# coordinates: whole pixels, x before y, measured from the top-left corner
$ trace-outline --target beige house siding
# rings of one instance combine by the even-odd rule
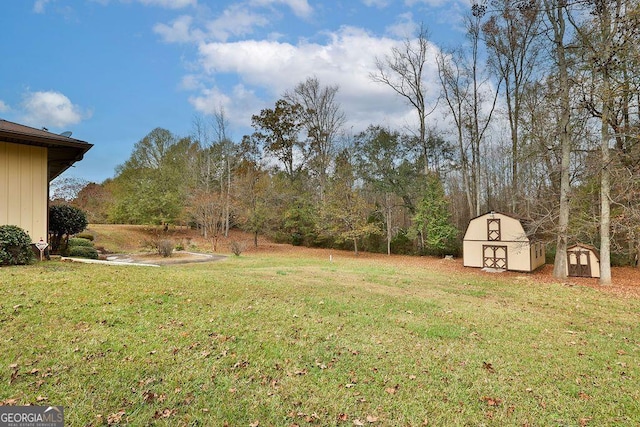
[[[17,225],[26,231],[34,242],[47,238],[47,191],[48,187],[47,168],[47,148],[10,143],[0,141],[0,224]]]
[[[496,254],[496,258],[501,258],[496,264],[496,268],[519,271],[532,271],[545,264],[545,245],[541,242],[531,242],[519,220],[504,214],[494,212],[472,219],[469,224],[463,240],[463,265],[467,267],[474,267],[481,268],[485,267],[485,256],[489,254]]]

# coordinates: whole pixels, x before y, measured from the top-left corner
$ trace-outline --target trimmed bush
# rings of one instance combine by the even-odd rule
[[[31,240],[28,234],[22,229],[14,225],[4,225],[0,227],[0,265],[21,265],[30,263],[35,258],[31,247]]]
[[[246,247],[246,245],[244,242],[232,241],[229,245],[229,246],[231,250],[236,256],[240,256]]]
[[[69,248],[68,252],[68,256],[73,257],[79,257],[93,259],[98,259],[99,255],[96,249],[92,247],[88,246],[74,246]]]
[[[81,210],[75,207],[68,205],[54,205],[49,208],[49,232],[51,235],[51,250],[55,252],[64,250],[63,245],[63,236],[67,239],[72,235],[82,232],[88,224],[86,214]]]
[[[67,243],[68,248],[81,246],[88,247],[93,247],[93,245],[92,241],[87,239],[78,237],[74,237],[69,239],[68,244]]]
[[[164,257],[171,257],[174,249],[174,242],[170,240],[165,239],[163,240],[158,241],[157,246],[158,254]]]
[[[94,235],[90,233],[86,232],[81,233],[77,234],[76,233],[75,237],[78,238],[86,239],[90,241],[94,241]]]

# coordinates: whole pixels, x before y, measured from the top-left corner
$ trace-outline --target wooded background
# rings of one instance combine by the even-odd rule
[[[597,246],[601,257],[601,284],[611,282],[610,263],[635,265],[640,248],[640,197],[638,127],[640,119],[639,62],[640,1],[636,0],[499,0],[474,3],[465,17],[466,40],[455,49],[434,49],[426,27],[383,57],[375,58],[377,69],[370,79],[398,93],[415,111],[415,128],[391,129],[377,122],[358,132],[348,126],[349,111],[343,111],[338,101],[339,88],[311,76],[295,85],[270,107],[252,115],[253,133],[233,141],[224,110],[194,118],[191,135],[179,136],[158,127],[134,145],[130,158],[116,169],[114,177],[98,184],[71,179],[58,180],[51,191],[54,198],[66,200],[87,211],[90,222],[149,224],[189,224],[197,228],[215,244],[232,226],[259,235],[294,244],[397,253],[434,254],[460,253],[462,235],[470,219],[491,209],[533,220],[537,237],[547,242],[557,278],[566,275],[566,245],[579,242]],[[426,84],[425,67],[436,65],[439,72],[439,88]],[[434,119],[436,108],[447,110],[447,123]]]

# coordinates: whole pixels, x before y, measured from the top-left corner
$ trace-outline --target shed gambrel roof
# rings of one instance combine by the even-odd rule
[[[512,218],[520,223],[524,231],[527,238],[531,241],[538,241],[542,240],[537,232],[537,225],[534,221],[530,219],[526,219],[513,214],[507,214],[503,212],[497,211],[489,211],[470,219],[469,224],[473,221],[491,214],[497,214]]]
[[[47,160],[48,166],[48,180],[49,182],[61,174],[76,162],[82,160],[85,154],[93,145],[84,141],[61,135],[0,119],[0,141],[18,144],[45,147],[47,148],[48,156]]]

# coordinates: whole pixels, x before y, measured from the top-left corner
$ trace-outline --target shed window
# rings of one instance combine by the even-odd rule
[[[500,219],[488,219],[487,222],[488,236],[488,240],[491,241],[500,241],[501,239],[501,228]]]

